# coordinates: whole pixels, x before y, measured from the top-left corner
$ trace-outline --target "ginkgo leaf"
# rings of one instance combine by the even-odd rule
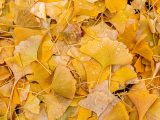
[[[153,119],[157,120],[160,119],[160,115],[159,117],[160,111],[160,99],[158,98],[152,105],[149,109],[146,114],[147,120],[155,120]]]
[[[32,72],[31,68],[32,67],[28,66],[23,67],[21,62],[21,58],[20,58],[19,54],[14,55],[16,56],[10,57],[5,59],[6,64],[9,66],[13,73],[15,78],[15,80],[19,80],[19,79],[27,74],[33,73]]]
[[[74,97],[76,89],[76,81],[72,75],[70,71],[67,67],[63,66],[57,66],[53,79],[52,86],[55,92],[64,97],[72,99]]]
[[[135,69],[136,67],[136,72],[144,72],[144,65],[142,63],[142,59],[143,58],[139,57],[134,65]]]
[[[36,2],[31,9],[31,13],[38,17],[39,18],[46,20],[46,12],[45,3],[43,2]]]
[[[24,109],[25,109],[33,113],[38,114],[40,110],[40,108],[39,103],[40,105],[40,100],[35,96],[31,94],[29,94],[28,98],[24,105]]]
[[[29,65],[30,63],[37,60],[37,52],[39,47],[42,40],[42,36],[38,35],[36,36],[32,36],[27,39],[26,40],[19,43],[20,44],[16,46],[15,49],[14,54],[15,54],[19,53],[20,55],[23,66]]]
[[[79,107],[78,111],[78,115],[77,120],[86,120],[91,117],[92,113],[91,111],[82,107]]]
[[[136,42],[136,38],[134,37],[136,37],[136,33],[138,28],[138,25],[136,21],[135,23],[133,23],[125,27],[125,31],[121,34],[118,35],[118,41],[123,42],[129,49],[133,49],[134,45],[135,47]]]
[[[92,59],[89,61],[83,62],[83,65],[85,69],[86,73],[87,81],[89,90],[95,87],[96,84],[101,82],[102,81],[107,79],[109,75],[109,69],[107,66],[104,70],[99,63],[93,59]]]
[[[154,103],[158,96],[155,94],[149,94],[149,92],[145,90],[141,90],[134,92],[134,91],[129,93],[128,95],[131,100],[134,104],[135,105],[138,112],[139,118],[139,120],[143,120],[143,118],[146,113],[153,103]]]
[[[1,87],[0,88],[0,96],[5,97],[10,97],[11,90],[13,85],[13,82],[8,82],[10,83],[7,83]]]
[[[20,42],[25,40],[31,36],[40,35],[43,33],[39,30],[36,30],[22,27],[15,27],[14,31],[13,32],[15,36],[15,43],[17,46]]]
[[[63,117],[62,115],[58,120],[64,120],[68,119],[73,116],[77,113],[77,107],[73,107],[71,106],[69,107],[68,107],[64,114],[63,113]]]
[[[46,14],[52,18],[53,19],[59,20],[59,16],[63,13],[63,10],[65,10],[68,0],[41,0],[43,3],[43,1],[46,2],[47,1],[46,5],[45,3],[46,10]]]
[[[114,16],[109,20],[116,28],[118,32],[119,30],[119,33],[123,33],[125,29],[126,25],[128,19],[126,11],[121,11],[123,10],[119,11],[118,11],[115,16]]]
[[[9,40],[0,40],[0,64],[4,64],[5,61],[3,60],[8,57],[12,57],[13,56],[14,46],[13,42]]]
[[[109,65],[123,64],[127,64],[131,63],[132,59],[132,55],[131,55],[126,47],[123,43],[117,41],[113,41],[109,39],[103,39],[101,40],[97,40],[89,41],[88,43],[81,46],[80,51],[92,57],[100,63],[104,68]]]
[[[124,104],[122,102],[118,102],[109,113],[110,114],[106,115],[107,116],[103,119],[106,120],[129,120],[129,117],[126,109]]]
[[[118,33],[117,31],[112,29],[108,26],[107,25],[103,20],[98,24],[93,26],[87,27],[83,27],[83,29],[86,33],[88,35],[95,38],[109,38],[115,40],[117,39]]]
[[[39,83],[42,88],[45,88],[49,87],[50,83],[51,85],[51,80],[50,75],[39,63],[35,62],[34,61],[31,65],[31,66],[33,73],[33,74],[25,76],[27,77],[27,78],[30,82],[35,81]]]
[[[15,0],[15,4],[18,6],[16,7],[25,8],[23,9],[27,8],[34,3],[34,0],[30,0],[30,2],[27,1],[29,0]]]
[[[151,44],[154,44],[152,35],[151,31],[149,27],[147,18],[142,14],[140,15],[139,28],[139,32],[141,33],[138,37],[137,35],[138,39],[137,37],[138,40],[141,36],[145,35],[145,39],[144,37],[145,41],[151,42]]]
[[[59,38],[60,36],[59,37],[60,33],[62,33],[67,25],[68,25],[68,23],[71,19],[73,15],[73,3],[72,1],[68,7],[68,9],[63,10],[62,14],[59,15],[57,23],[53,28],[55,29],[52,29],[51,33],[56,36],[58,35]]]
[[[105,5],[108,10],[112,13],[125,9],[125,8],[127,4],[127,0],[118,0],[120,1],[114,0],[109,1],[111,0],[105,0]]]
[[[71,47],[68,51],[67,54],[72,57],[80,61],[87,61],[91,59],[90,57],[86,55],[81,52],[80,52],[79,48],[75,47]]]
[[[88,85],[89,90],[95,87],[95,85],[96,85],[102,71],[101,65],[97,62],[94,60],[89,60],[91,61],[84,62],[83,65],[85,69],[86,73],[87,80],[88,84],[87,87]]]
[[[4,80],[10,77],[11,75],[11,74],[8,68],[4,66],[1,66],[0,69],[0,81]]]
[[[0,99],[0,109],[1,107],[0,112],[0,116],[6,115],[5,114],[7,110],[7,106],[4,100],[2,99]]]
[[[18,115],[18,119],[15,120],[17,120],[20,119],[21,120],[21,119],[22,118],[22,120],[26,120],[26,119],[29,120],[35,120],[33,119],[40,120],[47,120],[48,118],[46,110],[46,107],[43,102],[42,104],[41,102],[40,106],[40,110],[38,114],[36,114],[24,109],[24,115],[22,114],[23,113],[19,114]],[[19,115],[23,115],[24,116],[20,117],[19,116]]]
[[[112,80],[120,83],[126,82],[126,81],[137,77],[137,75],[133,68],[130,66],[125,66],[121,68],[114,73],[112,77]]]
[[[81,64],[83,63],[75,59],[74,59],[71,61],[74,68],[79,75],[81,79],[81,81],[85,81],[86,79],[86,72],[83,64]]]
[[[145,40],[140,40],[142,41],[138,42],[134,48],[133,53],[136,53],[140,55],[146,59],[150,61],[153,59],[152,55],[153,57],[153,52],[151,48],[150,48],[148,44]]]
[[[40,46],[38,52],[38,56],[39,60],[43,63],[47,62],[51,57],[53,54],[54,42],[53,44],[51,36],[47,34],[44,38],[41,45]]]
[[[26,27],[39,27],[40,25],[40,24],[35,16],[28,11],[26,10],[17,9],[17,10],[14,20],[15,18],[14,22],[18,25],[20,25]]]
[[[77,15],[85,15],[94,17],[98,15],[98,13],[102,12],[105,10],[105,6],[102,1],[95,3],[91,3],[86,0],[80,0],[82,1],[76,0],[74,0],[75,7],[74,14]]]
[[[102,92],[96,92],[98,91],[91,93],[87,96],[88,97],[84,99],[79,102],[79,105],[83,107],[93,111],[99,116],[105,109],[108,105],[108,104],[112,102],[113,98]]]
[[[60,118],[69,106],[71,102],[71,100],[69,99],[67,99],[61,96],[57,95],[53,93],[48,93],[50,94],[45,94],[44,97],[44,102],[46,103],[48,116],[48,120],[52,120]]]

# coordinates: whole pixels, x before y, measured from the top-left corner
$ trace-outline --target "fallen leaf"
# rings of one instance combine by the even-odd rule
[[[19,43],[20,44],[16,46],[14,53],[14,55],[18,53],[20,54],[21,59],[23,66],[29,65],[30,63],[37,60],[37,52],[39,47],[42,40],[42,36],[38,35],[36,36],[31,36],[31,37],[26,39],[26,40]]]
[[[72,99],[74,97],[76,89],[76,81],[72,75],[70,71],[67,67],[63,66],[58,66],[55,71],[55,73],[53,79],[52,86],[54,91],[58,94],[63,96],[64,97]],[[62,75],[63,73],[63,77]]]
[[[29,94],[28,98],[24,105],[24,109],[25,109],[33,113],[38,114],[40,110],[40,108],[39,103],[40,105],[40,100],[35,96],[31,94]]]
[[[8,68],[4,66],[1,66],[0,69],[0,81],[7,79],[11,76],[11,74]]]
[[[104,39],[106,40],[98,40],[90,41],[86,44],[82,45],[82,48],[81,46],[80,51],[92,57],[98,61],[104,68],[108,65],[125,64],[126,64],[130,63],[132,59],[132,55],[131,55],[126,47],[123,43],[115,41],[113,41],[109,39]]]
[[[69,106],[71,102],[71,100],[55,94],[53,93],[48,93],[50,94],[45,94],[44,97],[44,102],[45,102],[47,106],[48,120],[52,120],[60,118]]]
[[[149,94],[148,91],[140,90],[141,91],[132,92],[131,91],[128,95],[131,100],[134,104],[135,105],[138,112],[139,118],[139,120],[143,120],[143,118],[146,113],[153,103],[154,103],[158,96],[155,94]]]
[[[118,102],[109,113],[104,119],[105,120],[123,120],[121,119],[125,120],[129,120],[129,117],[126,109],[125,106],[122,102]]]
[[[14,55],[16,56],[10,57],[5,59],[6,64],[9,66],[13,73],[16,81],[17,80],[18,80],[24,76],[28,74],[32,73],[32,71],[30,67],[31,66],[27,66],[23,67],[21,61],[19,54]]]
[[[45,88],[44,89],[50,86],[51,82],[50,74],[43,68],[45,67],[42,67],[39,63],[35,62],[34,61],[31,65],[32,71],[34,73],[26,76],[29,81],[31,82],[35,81],[40,84],[41,88]]]
[[[125,8],[127,4],[127,0],[121,0],[117,1],[115,0],[109,1],[111,0],[105,0],[105,5],[108,10],[112,13],[125,9]]]
[[[86,120],[90,118],[92,114],[93,113],[89,110],[82,107],[79,107],[77,120]]]

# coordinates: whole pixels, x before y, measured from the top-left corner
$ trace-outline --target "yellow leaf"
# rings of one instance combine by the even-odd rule
[[[117,31],[119,31],[119,33],[123,33],[125,29],[126,24],[128,19],[126,11],[119,11],[116,13],[117,14],[113,16],[109,21],[116,27]]]
[[[15,43],[17,46],[20,42],[25,40],[31,36],[40,35],[43,33],[39,30],[36,30],[27,28],[19,27],[15,27],[14,31],[13,32],[15,36]]]
[[[52,49],[54,46],[54,42],[53,44],[51,36],[47,34],[44,38],[41,45],[40,46],[39,50],[38,51],[38,56],[39,60],[43,63],[48,62],[48,61],[51,57],[53,53],[53,49]]]
[[[148,60],[150,61],[154,58],[152,58],[153,54],[153,52],[151,48],[150,48],[148,44],[145,40],[142,40],[138,42],[134,48],[133,53],[136,53]]]
[[[105,120],[129,120],[129,117],[126,109],[124,104],[122,102],[118,102],[109,113],[104,119]]]
[[[14,74],[15,80],[19,80],[19,79],[27,74],[33,73],[32,72],[32,71],[30,67],[31,66],[27,66],[23,67],[21,61],[19,54],[16,55],[12,57],[6,58],[5,61],[8,66],[9,66],[13,73]]]
[[[36,96],[35,96],[31,93],[30,93],[27,100],[24,105],[24,109],[25,109],[33,113],[38,114],[40,110],[40,105],[39,107],[40,101]]]
[[[77,120],[88,120],[88,118],[90,118],[92,114],[93,113],[89,110],[82,107],[79,107]]]
[[[87,96],[88,97],[84,99],[79,102],[79,105],[90,110],[94,111],[97,115],[98,116],[105,110],[108,105],[108,104],[112,102],[113,98],[107,94],[106,94],[102,92],[96,91],[92,93],[91,93]]]
[[[53,27],[52,31],[51,31],[53,35],[58,36],[56,37],[60,37],[60,35],[68,24],[71,19],[73,15],[73,3],[72,1],[68,7],[68,9],[64,9],[62,13],[63,14],[61,14],[57,17],[59,18],[56,25],[54,26]]]
[[[52,19],[59,20],[59,17],[62,13],[63,15],[63,12],[66,8],[66,6],[68,2],[68,0],[40,0],[46,2],[47,1],[46,5],[45,3],[46,9],[46,14],[52,18]],[[53,2],[48,2],[51,1]]]
[[[17,88],[15,88],[13,93],[13,97],[12,104],[16,104],[15,105],[21,104],[20,99],[20,98]]]
[[[160,119],[160,99],[158,98],[152,105],[149,109],[146,114],[147,120],[155,120],[153,119],[158,120]]]
[[[130,66],[125,66],[123,67],[118,70],[113,74],[111,79],[113,82],[124,83],[128,81],[129,80],[136,78],[137,76],[136,72],[133,70],[135,69]]]
[[[119,33],[118,40],[118,41],[123,42],[129,49],[133,49],[134,45],[135,47],[136,42],[135,38],[136,40],[135,36],[136,38],[136,34],[138,27],[138,25],[136,21],[135,23],[131,24],[128,26],[126,26],[124,33],[120,34]]]
[[[119,1],[115,0],[105,0],[105,5],[108,10],[112,13],[117,12],[121,10],[125,9],[125,8],[127,4],[127,0],[117,0]]]
[[[11,75],[11,74],[8,68],[4,66],[0,66],[0,81],[4,80],[10,77]]]
[[[74,10],[74,14],[77,15],[85,15],[93,17],[96,17],[99,13],[104,11],[105,9],[104,3],[103,2],[91,3],[86,0],[74,0],[75,9]]]
[[[5,58],[13,56],[14,46],[13,42],[9,40],[0,40],[0,64],[4,64],[5,61],[4,60]]]
[[[71,47],[68,51],[67,54],[72,57],[80,61],[87,61],[91,59],[90,57],[80,52],[79,48],[75,47]]]
[[[142,37],[141,36],[145,35],[145,39],[144,37],[145,41],[150,42],[152,43],[150,44],[154,44],[153,38],[153,34],[152,34],[150,29],[149,26],[148,22],[147,17],[146,17],[142,14],[140,15],[139,26],[139,31],[140,35],[136,37],[139,37],[137,38],[138,40]]]
[[[43,2],[37,2],[32,6],[31,11],[31,13],[39,18],[44,19],[42,20],[46,20],[46,10],[45,3]]]
[[[128,95],[129,97],[136,107],[138,112],[139,118],[139,120],[143,120],[143,118],[146,113],[153,103],[154,103],[158,96],[155,94],[149,94],[149,92],[145,90],[138,90],[140,91],[135,91],[134,93],[134,91],[129,93]]]
[[[93,59],[89,60],[91,61],[83,62],[83,63],[86,73],[88,86],[89,90],[95,87],[96,84],[101,82],[102,81],[107,79],[109,75],[109,68],[107,67],[104,69],[102,68],[100,64]]]
[[[24,41],[20,42],[19,45],[18,44],[15,48],[14,54],[15,54],[19,53],[20,55],[23,66],[29,65],[30,63],[37,60],[37,52],[39,47],[42,40],[42,36],[38,35],[36,36],[32,36],[28,38]]]
[[[75,59],[73,59],[72,62],[72,64],[74,68],[79,75],[81,79],[81,81],[85,81],[86,79],[86,72],[84,67],[82,63],[82,62],[79,61]]]
[[[114,92],[119,89],[119,83],[117,82],[111,81],[110,86],[110,91],[113,92]]]
[[[50,75],[39,63],[35,62],[34,61],[31,65],[33,73],[34,74],[28,75],[26,76],[28,80],[32,82],[33,81],[35,81],[39,83],[42,88],[46,88],[49,87],[50,83],[51,85],[51,80]]]
[[[2,99],[0,99],[0,109],[1,107],[0,112],[0,116],[6,115],[5,114],[7,110],[7,106],[4,100]],[[1,120],[1,119],[0,118],[0,120]]]
[[[53,93],[48,93],[50,94],[45,94],[44,97],[44,101],[47,107],[48,119],[49,120],[54,120],[60,118],[69,106],[71,102],[71,100],[69,99],[67,99],[61,96],[57,95]]]
[[[98,24],[93,26],[87,27],[84,26],[83,29],[86,33],[88,35],[94,38],[109,38],[115,40],[117,39],[118,32],[115,30],[111,29],[111,27],[107,26],[107,25],[103,20]]]
[[[72,75],[70,71],[67,67],[63,66],[57,66],[53,79],[52,86],[55,92],[64,97],[72,99],[74,97],[76,89],[76,81]]]
[[[144,65],[142,63],[142,59],[143,58],[139,57],[134,65],[134,66],[136,69],[137,74],[139,72],[144,72]]]
[[[26,10],[17,9],[17,11],[15,15],[14,22],[18,25],[25,27],[39,27],[40,25],[40,24],[35,16],[25,9]]]
[[[0,96],[4,97],[8,97],[9,99],[11,91],[13,84],[14,83],[10,82],[8,83],[7,83],[1,87],[0,88]]]
[[[30,110],[30,111],[24,109],[23,114],[24,112],[24,117],[22,113],[17,115],[17,119],[15,120],[27,120],[25,119],[30,120],[43,120],[48,119],[47,112],[46,111],[46,107],[44,103],[41,103],[40,105],[40,109],[38,114],[36,113],[30,112],[32,111],[36,112],[34,110]],[[35,105],[32,105],[36,107],[37,103],[34,103],[36,104]],[[31,100],[34,101],[36,102],[36,100]],[[37,109],[38,107],[37,105],[37,108],[34,109]]]
[[[90,41],[88,43],[81,46],[80,51],[92,57],[100,63],[103,67],[104,68],[109,65],[124,64],[122,65],[131,63],[132,59],[132,55],[131,55],[126,47],[123,43],[117,41],[113,41],[109,39],[105,39],[100,40],[96,40]]]

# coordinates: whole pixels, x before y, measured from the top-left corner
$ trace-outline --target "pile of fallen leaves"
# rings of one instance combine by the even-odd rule
[[[0,120],[160,120],[160,74],[159,72],[160,66],[160,0],[69,0],[0,0]]]

